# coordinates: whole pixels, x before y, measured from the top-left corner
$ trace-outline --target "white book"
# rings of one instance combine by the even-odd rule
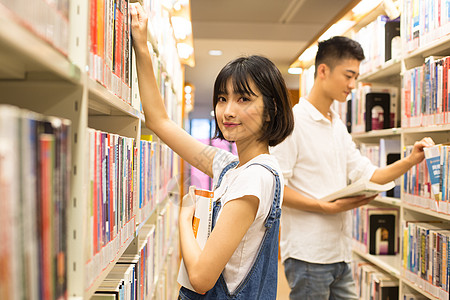
[[[194,234],[198,243],[200,248],[203,249],[210,234],[212,229],[212,222],[213,202],[214,192],[206,190],[195,189],[195,211],[194,215],[193,226]],[[180,267],[177,280],[179,284],[193,291],[195,291],[190,282],[189,278],[183,259],[181,259]],[[189,193],[192,194],[192,186]]]
[[[338,199],[353,197],[360,196],[364,195],[365,197],[369,197],[377,194],[383,192],[387,191],[395,187],[395,183],[392,181],[385,184],[379,184],[372,182],[368,180],[363,180],[361,179],[349,185],[342,189],[328,195],[320,199],[320,200],[324,201],[328,201],[332,202]]]

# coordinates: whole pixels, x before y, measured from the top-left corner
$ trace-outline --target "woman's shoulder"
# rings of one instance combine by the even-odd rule
[[[235,161],[238,161],[238,157],[235,155],[229,152],[222,149],[219,149],[216,153],[214,157],[213,164],[213,175],[214,177],[219,176],[222,171],[226,166]]]
[[[276,174],[280,175],[282,174],[281,169],[276,158],[272,155],[268,154],[263,154],[256,157],[248,163],[248,164],[247,168],[250,169],[255,172],[261,172],[261,168],[264,168],[268,170],[268,172],[262,172],[261,174],[265,175],[267,174],[271,176],[272,171],[276,171]]]

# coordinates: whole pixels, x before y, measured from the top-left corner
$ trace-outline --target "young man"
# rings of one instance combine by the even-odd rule
[[[349,263],[351,259],[351,232],[352,226],[351,209],[369,203],[374,197],[369,198],[357,197],[329,202],[317,200],[346,186],[348,182],[366,178],[378,183],[386,183],[399,177],[410,168],[424,159],[423,148],[435,144],[429,137],[415,143],[411,155],[384,168],[377,168],[357,150],[344,124],[330,107],[334,100],[345,102],[348,95],[355,86],[355,82],[358,77],[360,62],[365,58],[360,43],[344,37],[335,37],[319,43],[315,64],[315,78],[313,87],[309,96],[301,99],[293,109],[295,120],[294,132],[284,142],[271,149],[271,153],[275,155],[281,167],[286,182],[284,196],[281,229],[281,253],[287,279],[291,288],[290,299],[312,299],[316,300],[329,299],[357,299],[354,283]]]

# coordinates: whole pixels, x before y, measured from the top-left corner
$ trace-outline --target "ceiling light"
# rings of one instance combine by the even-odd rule
[[[209,53],[209,55],[214,56],[220,56],[224,53],[220,50],[211,50],[207,53]]]
[[[192,87],[190,85],[186,85],[184,89],[184,90],[186,94],[190,94],[192,90]]]
[[[316,44],[314,44],[304,51],[298,59],[299,61],[303,61],[306,62],[314,59],[316,55],[316,53],[318,49],[318,45]]]
[[[318,39],[319,41],[326,40],[332,37],[337,36],[344,34],[347,30],[355,24],[355,22],[350,20],[342,20],[334,24]]]
[[[357,4],[352,10],[352,12],[356,15],[363,15],[367,13],[372,10],[382,2],[382,0],[363,0]]]
[[[177,46],[178,54],[180,57],[181,58],[185,59],[189,58],[189,57],[193,52],[193,48],[189,45],[185,43],[178,43]]]
[[[293,68],[289,68],[288,71],[289,74],[293,74],[297,75],[298,74],[302,74],[302,68],[298,67],[291,67]]]
[[[192,33],[192,29],[191,22],[187,19],[183,17],[177,16],[175,16],[171,18],[171,20],[176,40],[177,39],[182,40]]]

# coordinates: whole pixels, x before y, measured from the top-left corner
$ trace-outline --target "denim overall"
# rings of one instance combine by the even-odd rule
[[[240,299],[244,300],[255,299],[267,300],[265,299],[276,299],[277,290],[278,258],[278,239],[281,210],[280,205],[280,197],[281,189],[279,176],[277,172],[270,167],[263,164],[255,163],[252,165],[260,165],[267,169],[274,175],[276,184],[275,188],[274,197],[270,212],[265,222],[266,230],[256,257],[254,262],[247,275],[232,294],[229,292],[222,273],[212,289],[207,292],[203,295],[196,293],[184,287],[181,287],[178,299],[186,300],[209,299]],[[216,190],[221,183],[224,174],[230,169],[235,167],[239,162],[235,161],[226,166],[222,171],[215,187]],[[218,212],[220,211],[221,205],[220,201],[215,201],[213,209],[213,218],[212,227],[214,227]]]

